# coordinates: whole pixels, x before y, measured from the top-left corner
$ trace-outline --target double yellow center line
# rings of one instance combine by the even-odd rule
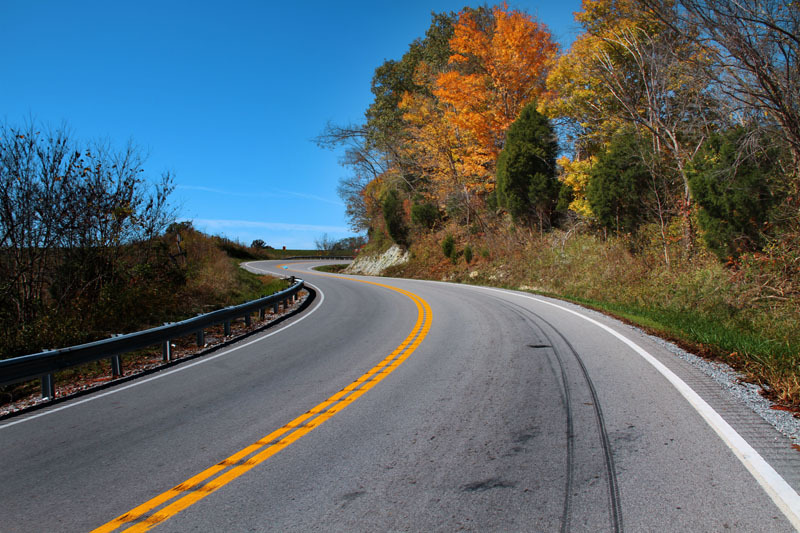
[[[363,375],[340,391],[290,422],[222,461],[94,530],[93,533],[120,531],[132,532],[147,531],[162,522],[170,518],[249,471],[325,422],[365,393],[392,372],[414,352],[430,330],[432,318],[431,309],[425,300],[410,292],[394,287],[366,280],[353,280],[386,288],[407,296],[416,304],[418,314],[415,326],[405,340],[384,359]]]

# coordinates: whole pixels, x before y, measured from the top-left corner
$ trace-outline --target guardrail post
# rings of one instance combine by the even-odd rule
[[[54,383],[53,374],[46,374],[41,376],[40,380],[41,382],[41,395],[43,399],[53,399],[55,396],[55,388]]]
[[[297,281],[287,290],[236,306],[232,306],[177,323],[166,323],[162,326],[144,331],[122,335],[111,335],[111,338],[58,350],[53,353],[44,350],[40,353],[25,356],[23,360],[16,358],[0,361],[0,384],[4,385],[21,381],[40,379],[41,391],[44,398],[55,397],[54,373],[65,365],[72,366],[91,361],[109,360],[112,374],[114,378],[123,376],[122,355],[142,348],[155,346],[161,343],[163,359],[167,362],[174,360],[171,340],[195,333],[197,342],[200,347],[206,346],[204,328],[224,324],[226,337],[232,334],[231,321],[243,318],[245,323],[252,326],[254,313],[258,310],[260,317],[265,318],[270,309],[277,315],[282,305],[285,313],[291,304],[299,301],[299,289],[303,284],[302,279]]]
[[[259,318],[260,320],[264,320],[266,316],[266,309],[262,307],[262,308],[259,309]]]
[[[111,361],[112,377],[120,377],[122,374],[122,368],[121,359],[120,355],[115,355],[110,358]]]

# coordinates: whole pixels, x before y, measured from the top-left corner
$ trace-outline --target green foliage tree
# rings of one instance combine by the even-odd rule
[[[436,71],[446,68],[450,54],[449,41],[453,34],[453,25],[457,18],[455,13],[434,14],[424,39],[416,39],[410,45],[408,50],[399,61],[387,60],[376,69],[371,84],[371,90],[375,99],[366,111],[368,139],[370,143],[383,148],[395,156],[394,144],[403,140],[404,122],[398,104],[405,93],[428,93],[428,89],[417,83],[414,78],[415,72],[420,63],[424,62]]]
[[[428,202],[423,202],[421,203],[415,203],[411,209],[411,218],[412,222],[420,226],[431,230],[441,218],[441,213],[438,207],[432,203]]]
[[[385,195],[382,202],[382,211],[388,234],[396,243],[404,246],[408,246],[408,229],[405,223],[404,216],[403,203],[398,192],[394,189],[390,189]]]
[[[775,174],[779,156],[774,149],[744,151],[742,146],[748,139],[748,133],[742,128],[736,128],[721,134],[714,134],[701,149],[693,160],[690,169],[690,187],[699,207],[698,220],[703,230],[706,244],[722,261],[738,257],[741,253],[760,249],[764,242],[763,228],[769,223],[771,211],[777,200],[770,182]]]
[[[633,233],[646,218],[646,211],[643,204],[643,198],[647,193],[647,184],[650,174],[642,158],[641,147],[637,137],[631,133],[621,133],[614,136],[606,150],[598,155],[597,162],[590,171],[590,179],[586,194],[588,202],[599,223],[604,227],[616,233]]]
[[[515,220],[524,220],[536,215],[540,230],[547,227],[561,188],[556,176],[556,158],[558,151],[558,145],[553,127],[547,118],[537,111],[535,103],[530,103],[523,110],[519,117],[510,127],[507,133],[505,146],[499,157],[497,165],[497,200],[499,205],[507,210]]]

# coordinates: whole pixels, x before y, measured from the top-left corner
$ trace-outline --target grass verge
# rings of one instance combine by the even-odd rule
[[[723,361],[745,374],[749,380],[762,385],[770,398],[785,405],[800,407],[800,287],[774,275],[769,262],[758,261],[730,269],[701,249],[687,256],[677,243],[670,251],[671,263],[665,264],[661,247],[614,238],[604,239],[587,233],[554,231],[544,236],[501,228],[476,234],[449,226],[436,234],[419,236],[411,247],[411,262],[388,270],[384,275],[442,280],[520,289],[577,303],[604,312],[677,344],[698,355]],[[444,255],[440,244],[447,235],[455,235],[455,261]],[[462,251],[468,248],[477,252],[468,262]]]
[[[325,265],[314,267],[314,270],[330,273],[337,273],[341,272],[347,268],[348,264],[333,264],[331,265]]]

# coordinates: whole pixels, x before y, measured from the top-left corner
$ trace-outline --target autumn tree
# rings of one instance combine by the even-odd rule
[[[407,148],[409,158],[422,163],[422,171],[430,179],[440,201],[457,197],[467,212],[467,222],[477,211],[476,200],[492,191],[495,185],[494,172],[497,158],[505,142],[505,132],[527,103],[543,92],[546,72],[558,49],[546,28],[526,14],[503,5],[492,8],[464,9],[453,26],[449,44],[450,54],[446,65],[421,61],[415,72],[415,84],[428,90],[407,93],[400,102],[410,139]]]
[[[445,67],[450,54],[449,43],[456,14],[432,14],[432,22],[424,38],[415,40],[400,60],[388,60],[376,68],[371,87],[374,98],[366,112],[364,123],[345,126],[329,124],[316,140],[319,145],[326,148],[344,147],[345,151],[341,163],[352,172],[340,180],[338,192],[345,204],[352,229],[359,231],[369,229],[382,219],[379,207],[377,219],[374,207],[379,205],[386,185],[402,181],[402,188],[415,193],[426,193],[427,173],[431,167],[429,158],[420,157],[423,153],[418,149],[411,149],[413,128],[402,118],[406,111],[398,104],[405,95],[430,94],[430,90],[415,80],[416,69],[422,62],[436,69]],[[370,187],[379,178],[382,184]]]
[[[455,198],[464,206],[469,218],[474,212],[473,200],[476,194],[487,192],[488,177],[486,167],[478,162],[488,162],[487,157],[479,151],[479,147],[474,138],[469,132],[458,127],[446,118],[447,112],[435,98],[419,94],[407,93],[400,104],[410,140],[404,148],[404,152],[408,158],[415,160],[421,173],[429,184],[429,195],[441,203],[446,203],[448,199]]]
[[[356,231],[368,230],[371,219],[368,209],[364,192],[367,185],[387,171],[389,164],[386,153],[367,142],[367,129],[362,125],[354,125],[342,126],[328,123],[321,134],[315,138],[316,144],[322,148],[331,149],[344,148],[344,153],[339,162],[343,166],[350,169],[351,174],[340,179],[337,189],[338,196],[344,201],[346,214],[351,228]]]
[[[450,44],[452,54],[449,59],[451,69],[437,76],[434,93],[448,108],[447,120],[472,134],[484,152],[495,161],[504,145],[506,131],[525,106],[544,92],[547,73],[558,51],[558,46],[553,40],[547,27],[524,12],[510,9],[504,4],[491,8],[491,17],[484,16],[485,10],[465,10],[460,13]]]
[[[796,1],[772,0],[678,0],[672,3],[661,0],[643,0],[666,23],[674,27],[692,27],[709,52],[709,61],[703,67],[703,72],[719,92],[728,112],[740,119],[756,120],[748,126],[763,124],[763,117],[779,128],[791,151],[794,165],[790,173],[800,180],[800,7]]]
[[[458,14],[435,14],[424,38],[415,40],[400,60],[388,60],[376,70],[372,85],[374,99],[366,113],[365,124],[347,128],[329,127],[318,140],[324,145],[347,145],[344,163],[354,169],[354,175],[341,182],[340,188],[355,228],[376,225],[365,200],[368,184],[380,178],[381,198],[388,190],[395,190],[407,202],[418,197],[439,209],[456,204],[460,207],[448,213],[462,212],[468,224],[480,215],[484,198],[494,190],[496,161],[505,141],[505,132],[525,106],[544,91],[547,72],[557,52],[557,47],[545,26],[523,12],[510,9],[504,4],[496,7],[466,8]]]
[[[579,124],[578,137],[581,145],[576,152],[586,157],[603,149],[615,132],[625,128],[633,128],[642,140],[652,144],[650,171],[661,184],[671,183],[671,193],[662,198],[658,219],[663,234],[670,217],[679,214],[683,220],[685,247],[690,250],[693,240],[691,217],[691,195],[686,166],[702,144],[717,119],[717,107],[709,86],[698,73],[698,65],[707,62],[707,49],[695,39],[696,35],[690,26],[666,23],[638,2],[623,0],[584,0],[584,10],[576,15],[586,30],[552,73],[548,83],[557,96],[549,104],[548,112],[570,116]]]

